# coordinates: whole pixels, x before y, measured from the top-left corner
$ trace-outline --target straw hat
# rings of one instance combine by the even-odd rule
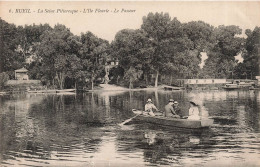
[[[174,102],[174,100],[173,99],[169,99],[169,102]]]
[[[195,106],[198,106],[198,104],[194,103],[196,102],[190,101],[191,104]]]
[[[147,102],[152,102],[152,100],[150,99],[148,99]]]
[[[199,97],[193,97],[189,98],[190,100],[189,99],[190,103],[192,102],[197,106],[203,106],[203,99],[202,99]]]

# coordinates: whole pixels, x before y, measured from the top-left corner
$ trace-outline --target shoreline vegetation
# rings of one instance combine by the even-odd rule
[[[0,18],[0,46],[2,50],[0,53],[0,90],[4,90],[8,80],[15,80],[14,70],[24,67],[28,70],[29,78],[33,80],[40,80],[42,85],[48,89],[65,89],[76,88],[80,90],[93,90],[97,85],[105,83],[112,84],[131,89],[135,88],[140,89],[144,89],[151,86],[155,88],[163,84],[171,86],[177,86],[177,79],[190,79],[194,78],[203,79],[219,79],[223,78],[230,79],[255,79],[259,74],[259,69],[260,27],[256,27],[252,30],[244,30],[235,25],[222,25],[215,27],[203,21],[193,21],[186,23],[181,23],[176,17],[172,17],[167,13],[150,13],[142,18],[142,23],[139,29],[123,29],[118,32],[112,42],[100,38],[91,32],[84,30],[79,36],[74,34],[65,25],[57,24],[53,27],[48,24],[18,26],[7,22]],[[203,54],[207,56],[204,66],[200,67]],[[237,56],[241,56],[244,60],[238,63]],[[247,38],[241,37],[243,30]]]

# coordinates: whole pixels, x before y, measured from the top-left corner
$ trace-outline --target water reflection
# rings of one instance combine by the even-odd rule
[[[258,91],[193,91],[189,92],[181,91],[156,91],[130,91],[94,92],[85,94],[69,95],[23,94],[0,96],[0,121],[1,128],[0,141],[0,161],[2,166],[14,165],[19,166],[60,166],[120,166],[124,165],[147,166],[153,165],[164,166],[195,166],[210,166],[216,163],[216,159],[223,161],[221,165],[228,165],[230,161],[235,165],[254,165],[260,156],[260,143],[259,139],[260,127],[259,116],[260,96]],[[132,109],[143,109],[147,99],[151,98],[157,107],[162,110],[170,98],[178,101],[184,116],[188,111],[188,101],[195,97],[199,97],[207,115],[215,119],[212,129],[198,131],[178,129],[132,121],[127,125],[121,126],[117,125],[133,116]]]
[[[154,144],[156,140],[155,141],[156,135],[156,133],[151,131],[147,131],[149,132],[145,132],[144,137],[145,138],[147,139],[147,143],[150,145]]]

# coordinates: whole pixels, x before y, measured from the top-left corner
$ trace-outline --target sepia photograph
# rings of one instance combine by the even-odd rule
[[[167,167],[256,167],[260,165],[260,1],[0,1],[0,167],[35,167],[146,167],[150,166]]]

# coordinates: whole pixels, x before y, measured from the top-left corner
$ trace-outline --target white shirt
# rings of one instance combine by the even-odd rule
[[[151,103],[147,103],[145,106],[145,111],[154,109],[157,110],[158,110],[155,105]]]
[[[189,115],[188,119],[199,120],[200,118],[199,114],[199,110],[198,107],[194,107],[196,106],[192,107],[189,109]]]

